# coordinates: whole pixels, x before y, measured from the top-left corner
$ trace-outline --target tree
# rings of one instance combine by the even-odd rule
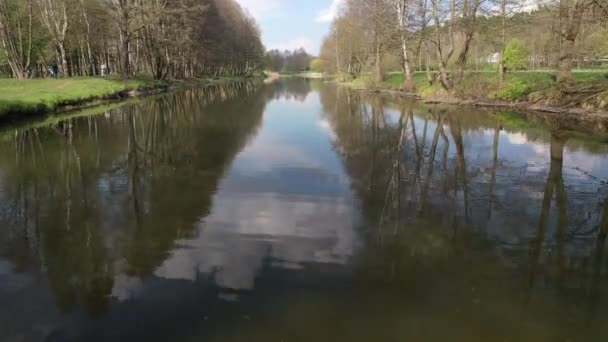
[[[408,37],[410,28],[409,26],[410,18],[414,9],[414,4],[412,0],[395,0],[394,6],[396,6],[399,33],[399,37],[402,61],[405,80],[404,88],[408,91],[415,91],[415,83],[413,79],[413,73],[410,61],[408,49]]]
[[[242,9],[236,0],[0,0],[0,52],[4,57],[1,61],[2,70],[9,70],[12,76],[22,78],[27,77],[30,71],[43,76],[47,65],[56,60],[64,74],[78,76],[96,74],[102,63],[120,72],[126,79],[136,74],[146,74],[158,79],[229,75],[234,76],[249,76],[261,66],[264,50],[260,37],[260,32],[255,20]]]
[[[433,42],[436,48],[437,56],[439,64],[439,78],[443,87],[446,89],[451,89],[453,84],[448,75],[448,63],[452,56],[455,50],[454,34],[453,27],[456,17],[456,4],[455,0],[450,0],[449,13],[449,19],[444,14],[443,17],[441,9],[445,7],[442,0],[431,0],[432,6],[432,16],[434,28],[434,36],[435,40]],[[444,27],[447,27],[447,33],[446,38],[442,37],[442,32]],[[447,40],[447,51],[445,45],[443,40]],[[445,22],[445,25],[441,24]]]
[[[323,60],[322,60],[318,58],[314,58],[310,63],[310,70],[314,72],[318,73],[322,72],[324,67],[323,64]]]
[[[500,58],[498,71],[499,73],[500,80],[504,81],[505,74],[506,70],[505,61],[505,51],[507,44],[507,30],[508,22],[512,22],[515,17],[515,14],[522,11],[522,7],[526,4],[526,0],[499,0],[499,6],[500,8],[499,13],[494,13],[500,17],[500,30],[501,34],[500,45]]]
[[[67,31],[69,26],[69,20],[67,12],[68,5],[65,0],[37,0],[40,11],[42,23],[45,25],[53,41],[58,52],[62,71],[66,76],[71,74],[70,73],[68,66],[67,56],[65,43]]]
[[[123,78],[129,78],[131,75],[130,60],[130,44],[133,32],[140,27],[135,27],[137,24],[135,14],[135,10],[137,5],[136,0],[106,0],[108,3],[111,15],[118,27],[120,34],[120,41],[121,45],[119,50],[121,71]]]
[[[456,64],[457,68],[456,74],[460,80],[463,76],[467,61],[469,51],[475,34],[477,30],[478,18],[478,13],[481,4],[481,0],[462,0],[462,8],[459,20],[462,26],[462,31],[464,38],[463,46],[461,47]]]
[[[504,51],[504,64],[505,68],[512,70],[520,70],[527,69],[528,65],[528,53],[526,48],[524,42],[518,39],[511,39],[507,44]]]
[[[15,77],[21,79],[27,77],[32,55],[33,37],[33,12],[31,0],[0,0],[0,39],[2,43],[0,51],[3,55],[1,58],[5,59]]]
[[[307,71],[311,69],[313,60],[315,60],[303,47],[292,51],[287,50],[283,52],[276,50],[272,50],[267,53],[265,57],[265,66],[272,71],[276,72],[291,73],[295,73]],[[321,68],[318,63],[316,67]]]
[[[584,13],[591,7],[595,0],[559,0],[559,7],[560,33],[560,42],[561,44],[558,71],[558,82],[563,85],[571,85],[575,83],[572,73],[572,66],[575,53],[575,45],[579,32]]]

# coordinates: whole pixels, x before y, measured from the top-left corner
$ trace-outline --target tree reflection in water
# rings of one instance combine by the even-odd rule
[[[419,104],[409,100],[358,92],[328,84],[296,79],[260,87],[248,83],[191,90],[151,98],[100,115],[62,120],[51,125],[26,127],[0,133],[0,226],[0,280],[9,279],[8,285],[0,285],[0,299],[6,299],[8,309],[0,310],[0,321],[11,321],[7,336],[19,336],[26,340],[101,340],[128,336],[137,341],[178,339],[232,341],[313,340],[317,341],[424,340],[601,340],[607,334],[605,241],[608,233],[608,147],[596,137],[564,132],[515,114]],[[55,303],[44,302],[48,292]],[[35,335],[17,335],[25,329]]]
[[[135,277],[149,276],[169,254],[175,241],[192,233],[195,222],[210,209],[212,196],[220,179],[234,156],[247,142],[260,124],[266,101],[254,83],[240,83],[232,86],[214,86],[166,95],[113,111],[110,115],[66,120],[49,127],[15,130],[13,139],[4,142],[3,151],[14,151],[0,154],[3,173],[3,202],[1,206],[0,225],[12,229],[1,236],[2,255],[14,261],[23,270],[42,268],[47,275],[59,308],[66,313],[84,305],[93,317],[107,310],[115,275],[122,272]],[[224,115],[207,115],[219,111]]]
[[[358,93],[341,88],[337,96],[334,87],[328,87],[321,92],[324,111],[336,134],[336,149],[342,157],[365,216],[369,245],[359,274],[367,281],[364,292],[384,281],[397,297],[409,289],[411,298],[426,298],[426,309],[414,305],[418,310],[428,310],[431,302],[459,308],[460,315],[475,317],[466,323],[447,312],[432,314],[430,324],[440,317],[461,324],[452,329],[467,329],[466,324],[496,324],[490,318],[479,316],[494,311],[500,318],[514,321],[502,323],[514,330],[504,335],[528,340],[535,332],[525,322],[551,325],[550,336],[601,336],[607,331],[596,324],[589,327],[580,308],[586,302],[593,303],[588,313],[606,318],[606,312],[602,307],[606,264],[603,254],[606,236],[606,205],[605,166],[586,169],[572,162],[580,150],[603,159],[608,148],[592,141],[586,142],[576,134],[543,128],[538,122],[531,122],[526,126],[514,125],[507,114],[440,106],[421,106],[406,99]],[[448,293],[449,297],[437,292],[428,298],[422,287]],[[489,339],[497,338],[495,326],[487,327]],[[534,153],[525,150],[530,145]]]

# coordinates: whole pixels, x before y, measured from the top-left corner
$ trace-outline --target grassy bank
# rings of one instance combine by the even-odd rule
[[[64,79],[42,79],[28,80],[0,79],[0,120],[10,117],[20,117],[30,115],[50,113],[69,107],[76,107],[86,105],[98,100],[124,98],[131,92],[161,91],[174,87],[232,81],[237,79],[202,79],[183,81],[159,81],[151,79],[140,79],[124,80],[117,78],[68,78]]]
[[[449,99],[471,101],[529,102],[527,101],[540,102],[545,101],[547,105],[584,105],[575,101],[584,100],[588,98],[573,95],[568,98],[561,98],[557,95],[556,82],[554,72],[514,72],[508,74],[502,83],[495,72],[468,72],[455,89],[449,92],[444,89],[438,84],[430,85],[425,72],[415,73],[415,81],[418,95],[426,99],[435,100]],[[402,73],[394,72],[386,75],[385,80],[379,84],[371,82],[368,76],[363,76],[357,79],[345,82],[355,88],[368,89],[400,90],[404,83],[404,77]],[[579,88],[584,89],[595,88],[608,90],[608,71],[587,71],[574,73]],[[603,96],[608,100],[608,94],[599,94],[598,98],[594,100],[598,108],[605,109],[608,105]]]
[[[28,80],[0,79],[0,119],[10,115],[21,115],[40,114],[52,112],[64,106],[76,105],[96,100],[122,96],[131,91],[156,89],[168,86],[167,82],[140,79],[136,80],[105,79],[99,78],[70,78],[68,79],[42,79]]]

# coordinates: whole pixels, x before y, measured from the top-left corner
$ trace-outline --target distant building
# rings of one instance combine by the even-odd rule
[[[500,62],[501,53],[500,52],[496,52],[486,57],[486,62],[490,64],[496,64]]]

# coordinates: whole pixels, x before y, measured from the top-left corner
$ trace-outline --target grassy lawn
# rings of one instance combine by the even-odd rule
[[[0,79],[0,118],[8,114],[28,114],[50,112],[63,105],[77,104],[81,102],[110,97],[125,91],[150,89],[162,86],[167,82],[140,79],[124,81],[120,79],[82,78],[71,78],[67,79],[42,79],[28,80]]]

